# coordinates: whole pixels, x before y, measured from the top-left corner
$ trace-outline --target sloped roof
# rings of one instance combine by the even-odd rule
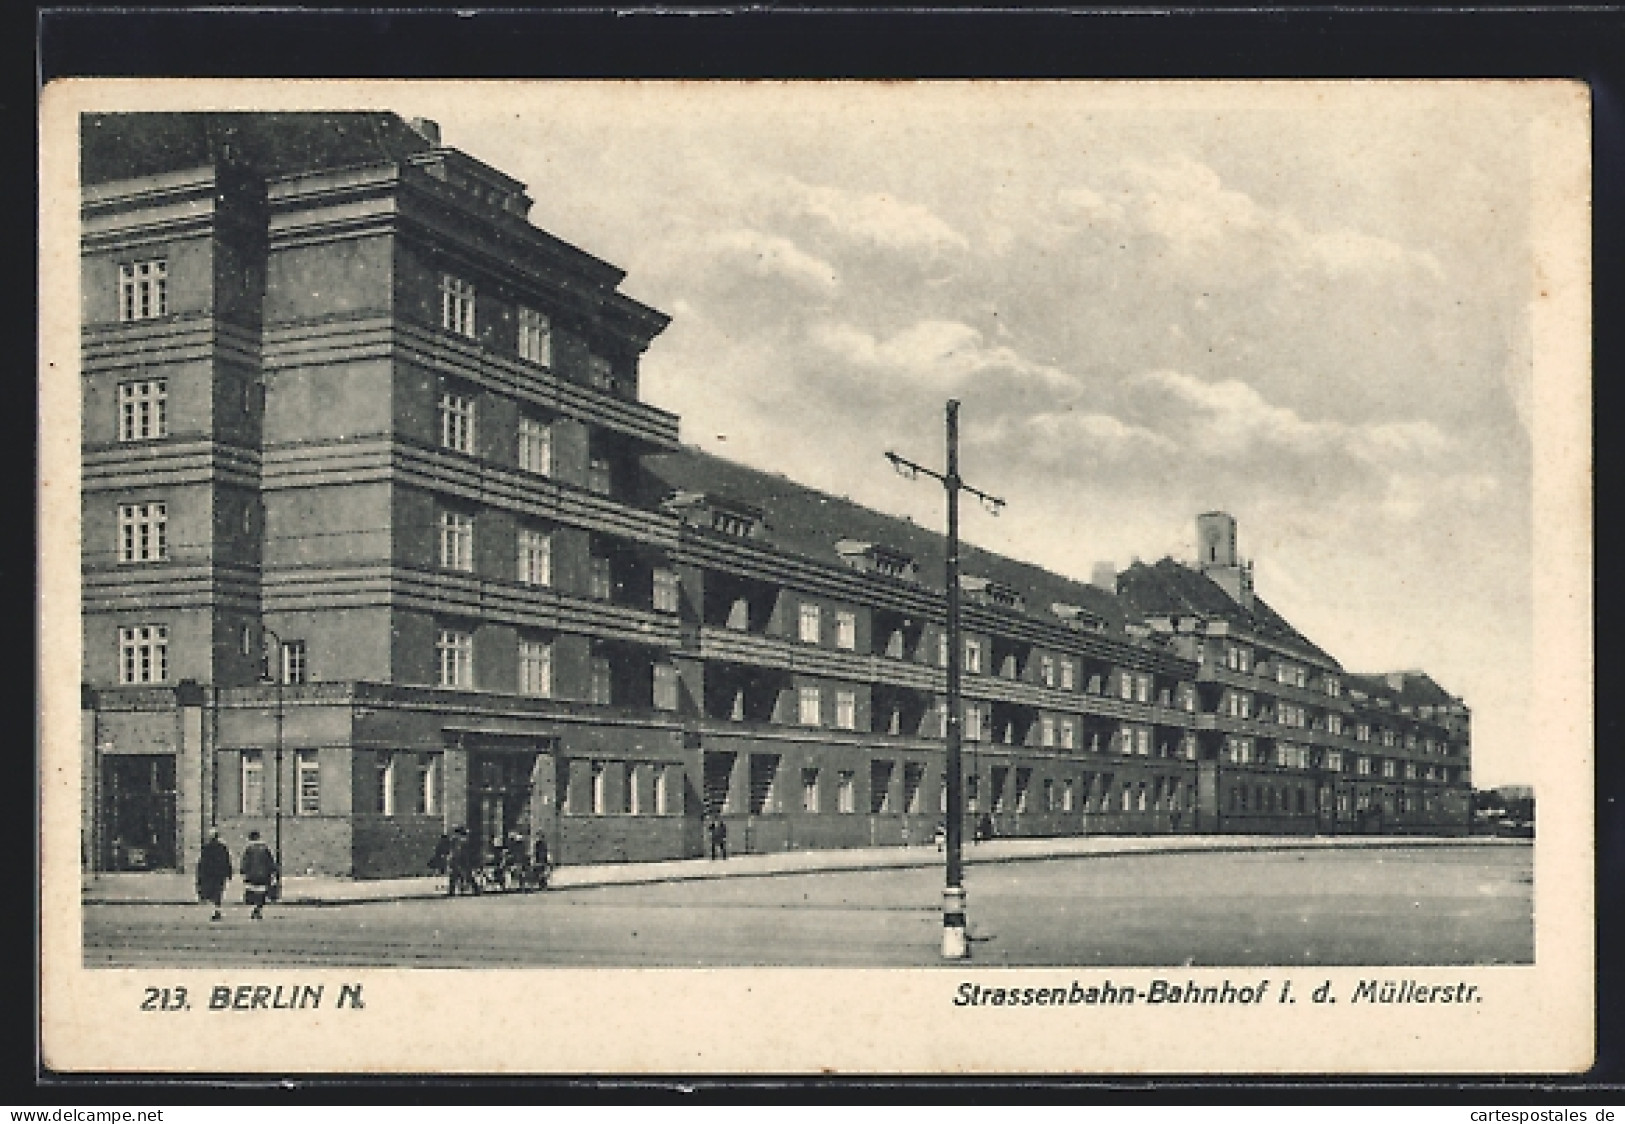
[[[1363,692],[1371,699],[1387,698],[1397,706],[1461,705],[1461,700],[1449,694],[1426,673],[1419,670],[1407,670],[1398,672],[1349,674],[1345,681],[1349,688]]]
[[[907,520],[879,512],[843,498],[685,446],[678,452],[644,457],[644,466],[663,490],[700,492],[764,511],[762,540],[779,549],[826,563],[842,564],[837,544],[841,539],[866,541],[913,556],[922,588],[944,590],[945,536]],[[1107,591],[962,542],[961,574],[985,577],[1017,590],[1025,600],[1025,616],[1058,620],[1050,610],[1052,603],[1076,604],[1102,620],[1109,631],[1121,633],[1130,614],[1120,598]]]
[[[105,113],[84,115],[81,120],[81,180],[87,185],[197,167],[224,165],[246,168],[263,177],[370,163],[395,163],[435,147],[397,115],[389,112],[287,113],[227,113]]]
[[[1297,648],[1308,654],[1336,665],[1335,659],[1304,636],[1262,598],[1255,594],[1250,609],[1237,602],[1211,578],[1197,570],[1166,557],[1151,565],[1137,562],[1118,575],[1118,592],[1132,610],[1150,616],[1200,615],[1209,618],[1226,620],[1255,635]]]

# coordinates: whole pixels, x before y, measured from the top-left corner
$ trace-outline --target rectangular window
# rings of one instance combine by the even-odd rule
[[[816,644],[820,641],[821,625],[821,611],[818,605],[802,603],[799,608],[798,629],[798,639],[804,643]]]
[[[241,814],[245,816],[260,816],[266,814],[265,787],[265,760],[263,751],[249,750],[241,754]]]
[[[282,682],[286,684],[302,684],[308,681],[308,659],[306,642],[302,640],[289,640],[281,644],[281,666]]]
[[[599,761],[594,761],[590,763],[591,775],[591,815],[604,815],[607,811],[608,796],[607,787],[607,772],[606,763]]]
[[[519,581],[523,584],[535,586],[551,586],[551,536],[544,532],[521,528],[517,539],[518,549],[517,572]]]
[[[473,637],[471,633],[454,630],[442,629],[438,634],[436,646],[438,661],[438,680],[440,687],[467,688],[474,686],[473,661]]]
[[[1136,729],[1136,753],[1143,756],[1149,754],[1150,731],[1144,728]]]
[[[318,758],[316,750],[297,750],[295,756],[295,784],[296,798],[295,813],[301,815],[315,815],[321,812],[321,778]]]
[[[652,573],[652,606],[655,612],[674,613],[679,612],[679,576],[672,570],[657,567]]]
[[[891,781],[893,770],[893,762],[886,760],[873,760],[870,766],[871,777],[870,782],[870,814],[881,814],[891,812]]]
[[[441,392],[439,401],[440,447],[466,454],[473,454],[475,450],[476,401],[473,396],[446,389]]]
[[[123,383],[118,387],[119,415],[118,440],[128,442],[167,437],[167,380],[155,379]]]
[[[1135,700],[1143,704],[1149,702],[1151,689],[1151,677],[1142,675],[1135,678]]]
[[[518,351],[520,358],[544,366],[551,366],[551,328],[549,318],[536,310],[520,306],[518,314]]]
[[[643,815],[643,804],[641,796],[640,774],[644,771],[644,767],[630,762],[624,770],[625,806],[627,813],[633,815]]]
[[[837,648],[847,650],[856,650],[856,616],[854,612],[841,610],[835,613],[835,643]]]
[[[473,546],[474,520],[472,515],[460,512],[442,510],[439,517],[439,542],[440,564],[443,568],[465,572],[473,572]]]
[[[611,705],[613,701],[613,680],[611,663],[607,657],[597,656],[590,660],[590,701],[596,705]]]
[[[1120,698],[1126,701],[1132,701],[1134,689],[1134,679],[1129,673],[1125,672],[1120,675],[1119,688]]]
[[[1328,714],[1326,718],[1326,725],[1328,732],[1339,736],[1343,731],[1343,720],[1340,714]]]
[[[549,425],[531,417],[521,417],[518,424],[518,465],[521,470],[545,476],[551,475],[552,463],[552,429]]]
[[[127,322],[157,318],[167,315],[167,262],[161,259],[121,263],[119,270],[120,321]]]
[[[800,687],[798,718],[801,725],[816,726],[820,724],[821,697],[819,687]]]
[[[802,811],[808,813],[817,813],[819,809],[819,788],[818,783],[819,771],[815,768],[802,768],[801,773],[802,801]]]
[[[613,595],[613,580],[610,560],[606,556],[594,555],[589,558],[589,593],[592,598],[604,601],[611,600]]]
[[[119,539],[119,558],[121,562],[159,562],[168,560],[167,543],[167,505],[163,503],[120,505],[118,509]]]
[[[655,663],[652,670],[652,703],[657,710],[674,711],[678,709],[678,673],[675,666],[667,663]]]
[[[838,773],[837,804],[837,811],[842,814],[850,814],[855,813],[855,772],[848,770],[843,770]]]
[[[553,694],[552,643],[537,641],[521,641],[519,645],[519,690],[522,695],[547,698]]]
[[[923,799],[922,795],[924,772],[924,766],[912,763],[905,763],[903,778],[903,811],[910,814],[919,814],[923,809]]]
[[[1054,687],[1056,683],[1056,667],[1054,658],[1044,654],[1040,659],[1040,682],[1047,687]]]
[[[119,629],[120,660],[119,683],[124,684],[137,684],[166,682],[168,678],[168,636],[167,625],[142,625]]]
[[[414,811],[419,814],[436,815],[440,814],[440,795],[443,764],[442,754],[436,752],[430,754],[419,764],[418,783],[416,787]]]
[[[981,741],[981,708],[975,703],[965,703],[965,742],[976,742]]]
[[[967,638],[964,643],[964,662],[963,671],[968,674],[980,674],[982,670],[982,644],[979,638]]]
[[[394,752],[380,751],[376,756],[377,792],[376,810],[384,816],[393,816],[397,814],[396,792],[397,770],[397,756]]]
[[[1074,662],[1070,659],[1063,659],[1060,663],[1060,687],[1065,690],[1074,690],[1076,683],[1076,668]]]
[[[856,697],[855,692],[848,690],[837,690],[835,694],[835,707],[836,711],[835,724],[837,728],[849,730],[856,728]]]
[[[1016,769],[1015,787],[1015,812],[1023,813],[1029,810],[1029,795],[1031,776],[1031,769],[1020,768]]]
[[[1056,742],[1055,733],[1055,722],[1053,718],[1046,716],[1040,719],[1040,745],[1047,748],[1054,746]]]
[[[475,338],[475,289],[472,283],[448,273],[441,276],[442,315],[442,328],[468,338]]]
[[[1075,804],[1074,781],[1069,778],[1063,781],[1061,801],[1061,811],[1069,813],[1073,811]]]
[[[949,653],[948,635],[944,632],[938,634],[937,655],[937,663],[939,667],[946,667],[948,663]]]
[[[1071,750],[1076,747],[1076,734],[1074,722],[1070,719],[1062,719],[1059,724],[1059,744],[1062,749]]]
[[[671,814],[670,788],[670,781],[669,768],[664,766],[656,766],[654,795],[655,799],[655,814],[661,816]]]

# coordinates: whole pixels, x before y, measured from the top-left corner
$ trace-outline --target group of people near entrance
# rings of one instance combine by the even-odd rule
[[[528,849],[521,832],[511,832],[487,852],[481,840],[470,833],[465,826],[457,826],[450,835],[442,835],[428,862],[430,871],[446,876],[448,895],[479,893],[483,883],[500,888],[545,888],[551,867],[546,838],[539,832]]]
[[[240,871],[244,884],[244,902],[251,907],[251,919],[263,919],[263,909],[267,902],[277,896],[280,874],[276,858],[269,847],[262,841],[258,831],[250,831],[249,841],[240,858]],[[216,831],[212,831],[201,850],[196,871],[196,884],[199,900],[212,908],[211,922],[223,919],[223,902],[226,885],[234,875],[231,853]]]

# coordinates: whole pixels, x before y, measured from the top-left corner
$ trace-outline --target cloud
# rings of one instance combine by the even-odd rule
[[[1103,191],[1087,185],[1070,185],[1057,193],[1055,211],[1062,227],[1079,218],[1092,225],[1134,229],[1158,237],[1183,257],[1209,259],[1222,253],[1227,261],[1245,260],[1248,254],[1292,271],[1311,270],[1333,278],[1416,270],[1438,281],[1444,279],[1444,270],[1433,253],[1411,249],[1390,239],[1345,226],[1309,228],[1291,214],[1262,205],[1246,193],[1226,186],[1213,167],[1177,154],[1155,163],[1130,159],[1101,172]]]
[[[1148,454],[1171,455],[1180,451],[1176,442],[1147,428],[1127,423],[1110,414],[1065,410],[1040,413],[1017,419],[1001,418],[993,425],[974,432],[971,443],[979,445],[1016,445],[1037,461],[1063,463],[1082,457],[1106,460],[1119,460]]]
[[[839,234],[850,240],[894,251],[926,251],[934,253],[970,249],[969,239],[923,205],[880,193],[858,193],[826,185],[811,184],[786,176],[783,196],[789,209],[819,218]]]
[[[834,293],[839,284],[835,269],[831,264],[801,249],[790,239],[752,229],[735,227],[712,233],[707,240],[710,249],[724,260],[724,264],[737,264],[759,276],[779,277],[801,286],[826,294]]]
[[[882,339],[846,323],[813,325],[810,334],[815,343],[827,351],[859,367],[901,375],[932,384],[954,384],[976,376],[1006,373],[1021,381],[1040,384],[1056,389],[1075,389],[1078,381],[1064,370],[1027,359],[1008,346],[986,344],[983,333],[969,325],[953,320],[925,319]]]
[[[1458,444],[1431,422],[1414,421],[1361,425],[1305,419],[1294,410],[1270,403],[1254,387],[1235,379],[1208,382],[1176,371],[1158,370],[1140,376],[1139,383],[1162,394],[1162,400],[1190,411],[1181,427],[1179,419],[1171,419],[1200,450],[1219,457],[1274,450],[1323,456],[1341,453],[1377,468],[1402,460],[1408,463],[1436,462],[1458,451]]]

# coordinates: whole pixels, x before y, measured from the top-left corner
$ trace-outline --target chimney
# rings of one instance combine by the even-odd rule
[[[1117,576],[1114,562],[1107,560],[1094,563],[1091,573],[1090,584],[1107,592],[1116,593],[1117,583]]]
[[[422,136],[437,148],[441,145],[441,132],[438,123],[430,119],[421,117],[414,117],[408,122],[411,128]]]

